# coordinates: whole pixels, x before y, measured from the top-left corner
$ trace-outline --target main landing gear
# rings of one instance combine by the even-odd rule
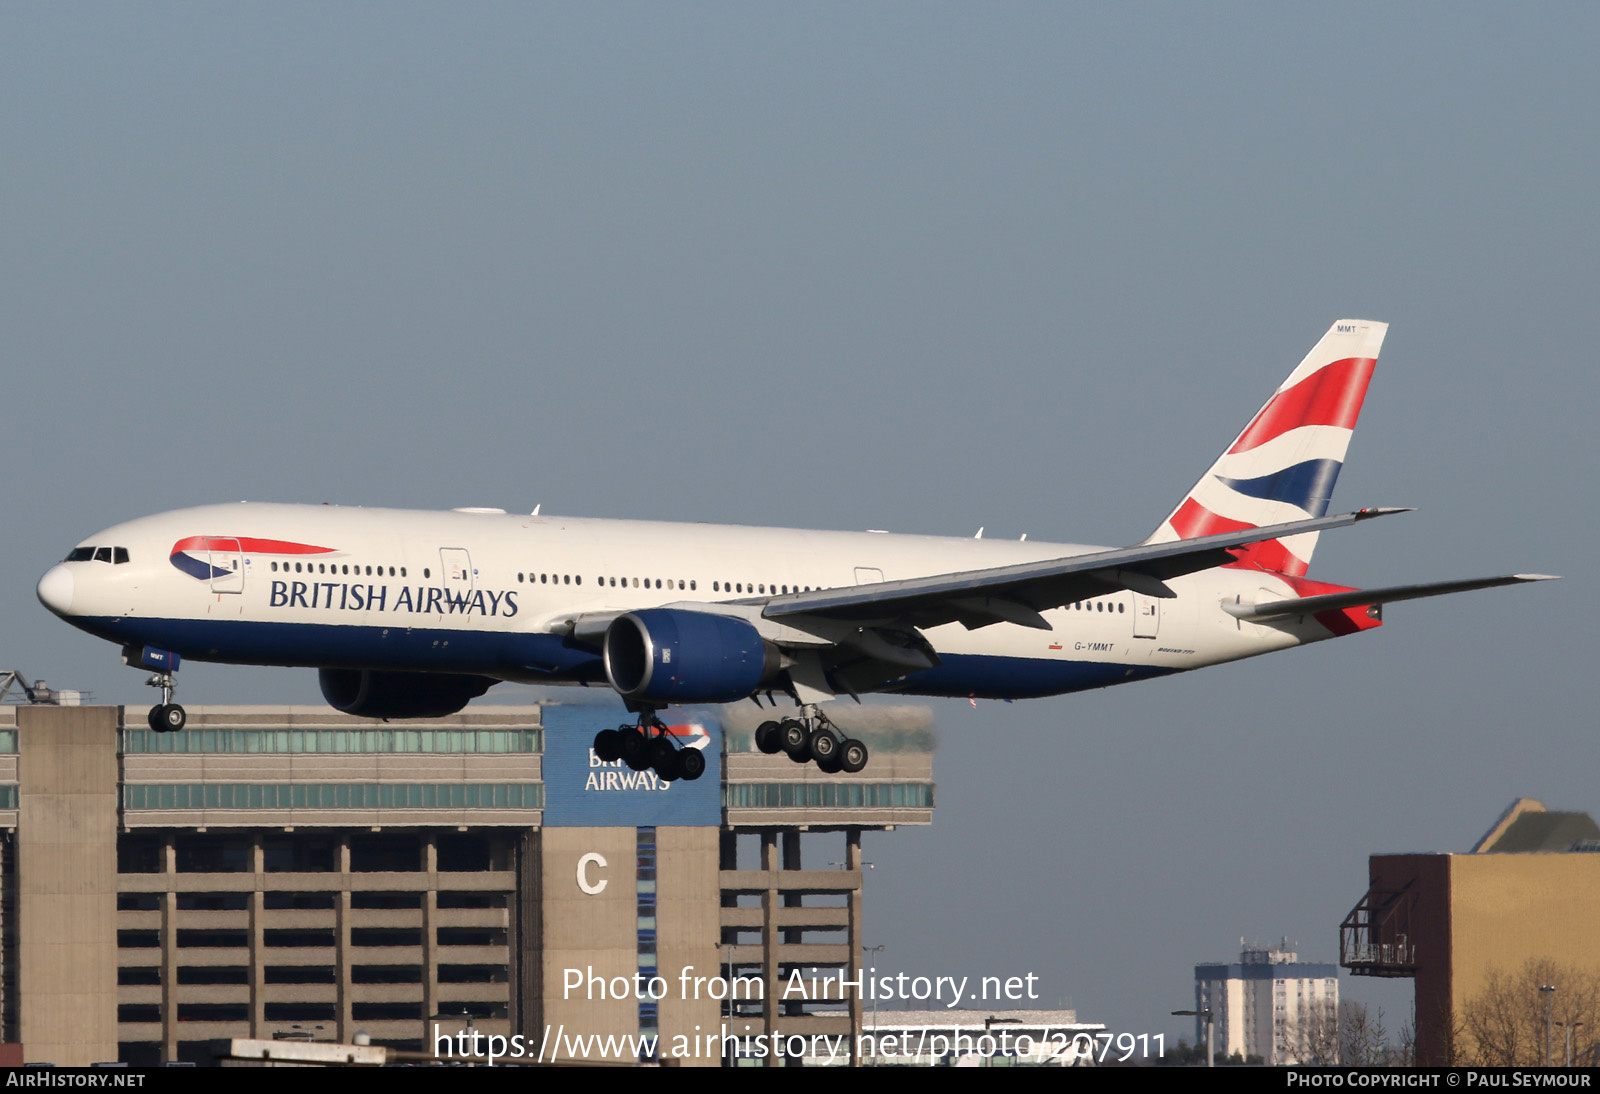
[[[667,782],[680,780],[693,781],[701,777],[706,767],[705,757],[699,749],[679,745],[664,723],[653,712],[645,711],[641,716],[639,725],[622,725],[614,730],[601,730],[594,738],[593,749],[597,757],[604,762],[613,762],[620,759],[633,771],[653,770],[660,779]]]
[[[157,672],[146,681],[147,686],[159,688],[162,692],[162,702],[150,709],[147,720],[151,729],[157,732],[173,732],[184,729],[186,722],[186,713],[183,707],[171,701],[176,687],[172,672]]]
[[[830,774],[844,772],[853,774],[862,771],[867,765],[869,757],[867,746],[859,740],[848,738],[814,705],[803,706],[801,719],[763,722],[755,731],[755,742],[761,752],[772,755],[782,752],[797,764],[815,760],[820,771]]]

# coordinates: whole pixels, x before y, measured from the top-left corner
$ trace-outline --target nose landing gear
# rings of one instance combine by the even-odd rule
[[[609,763],[620,759],[633,771],[652,770],[665,782],[698,780],[706,769],[706,759],[699,749],[680,745],[654,711],[643,711],[638,725],[626,724],[596,733],[592,747],[598,759]]]
[[[801,708],[801,718],[763,722],[755,731],[755,743],[761,752],[772,756],[782,752],[796,763],[815,761],[820,771],[830,774],[841,772],[858,773],[867,766],[869,755],[867,746],[859,740],[848,738],[813,704]]]
[[[174,674],[180,666],[181,657],[178,653],[148,646],[127,645],[122,648],[122,664],[132,667],[153,670],[153,675],[144,683],[148,686],[160,689],[162,693],[161,702],[150,709],[147,718],[148,727],[157,732],[174,732],[186,728],[186,713],[183,707],[172,702],[175,686]]]
[[[186,724],[186,713],[183,707],[171,701],[175,690],[175,682],[171,672],[157,672],[146,681],[147,686],[160,688],[162,692],[162,701],[148,711],[147,722],[151,729],[157,732],[173,732],[183,729]]]

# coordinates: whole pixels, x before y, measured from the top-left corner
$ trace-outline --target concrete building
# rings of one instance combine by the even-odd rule
[[[1301,962],[1285,938],[1277,947],[1243,947],[1238,963],[1195,965],[1196,1011],[1211,1011],[1214,1050],[1226,1056],[1259,1057],[1270,1066],[1332,1061],[1328,1051],[1335,1042],[1339,1001],[1337,965]],[[1196,1044],[1206,1044],[1205,1018],[1197,1018]]]
[[[448,719],[382,723],[304,707],[191,708],[188,728],[171,734],[150,731],[139,708],[0,706],[0,1024],[30,1059],[69,1064],[208,1059],[213,1039],[293,1037],[348,1042],[361,1030],[376,1043],[420,1051],[461,1030],[541,1043],[546,1026],[569,1034],[546,1057],[637,1059],[641,1047],[667,1056],[681,1037],[686,1063],[720,1065],[734,1047],[694,1038],[728,1024],[741,1038],[859,1032],[861,1000],[784,998],[793,971],[826,981],[859,964],[862,923],[860,833],[932,821],[933,789],[925,710],[894,708],[893,720],[922,730],[874,741],[870,724],[855,733],[876,744],[872,767],[860,776],[821,776],[814,767],[749,751],[748,727],[705,712],[682,716],[714,759],[701,781],[669,784],[592,757],[592,733],[622,718],[610,706],[474,707]],[[725,999],[732,980],[748,998]]]
[[[1419,1064],[1559,1062],[1568,1057],[1567,1030],[1572,1031],[1571,1059],[1600,1064],[1599,1014],[1581,1000],[1600,989],[1600,853],[1600,827],[1585,813],[1551,811],[1534,799],[1514,801],[1468,854],[1377,854],[1369,857],[1369,889],[1341,924],[1341,962],[1353,975],[1412,978],[1415,985],[1416,1050]],[[1521,1017],[1522,1029],[1478,1022],[1475,1007],[1492,993]],[[1517,985],[1518,977],[1537,972],[1531,983]],[[1546,1056],[1546,1035],[1555,1040]]]

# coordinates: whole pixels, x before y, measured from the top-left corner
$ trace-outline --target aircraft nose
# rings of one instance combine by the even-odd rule
[[[57,615],[65,616],[70,612],[74,595],[74,579],[72,573],[63,565],[58,564],[49,569],[42,577],[38,583],[36,591],[38,598],[42,604]]]

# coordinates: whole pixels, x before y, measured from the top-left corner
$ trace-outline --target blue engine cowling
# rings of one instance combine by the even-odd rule
[[[460,711],[470,700],[484,694],[497,680],[478,675],[343,669],[320,669],[319,683],[326,701],[335,709],[354,716],[386,719],[442,717]]]
[[[618,616],[607,629],[603,646],[603,658],[608,681],[625,699],[653,702],[733,702],[747,697],[775,675],[780,667],[777,649],[762,639],[754,626],[740,619],[710,613],[670,609],[645,609]]]

